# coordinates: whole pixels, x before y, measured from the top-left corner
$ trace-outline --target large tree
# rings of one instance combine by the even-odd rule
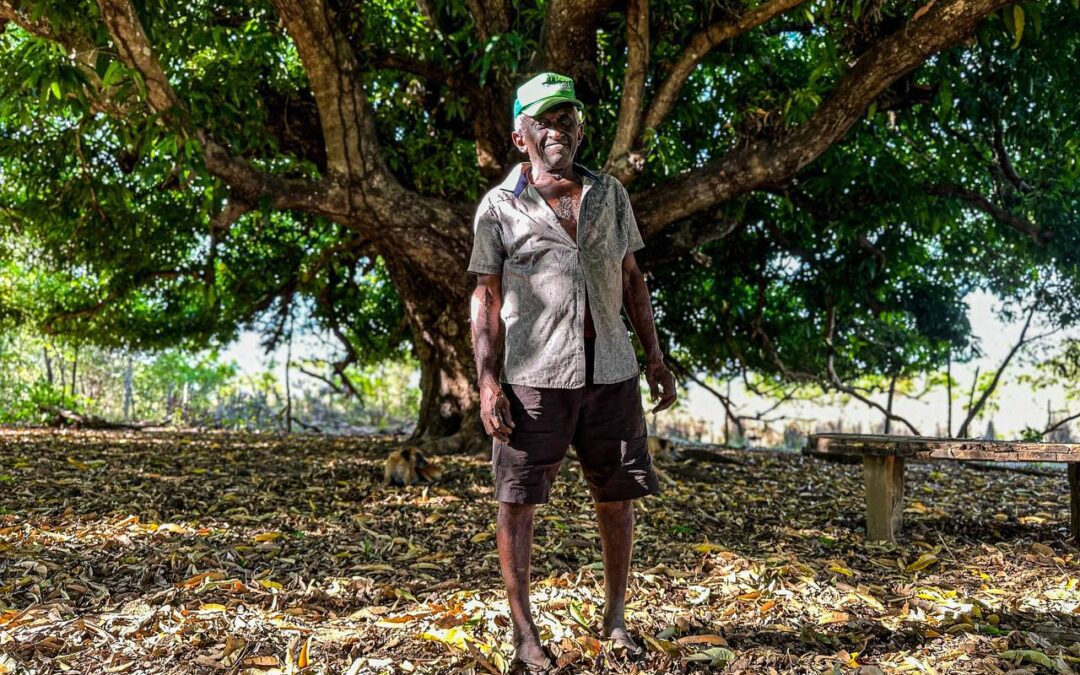
[[[941,364],[951,351],[970,349],[961,298],[980,284],[1020,298],[1053,282],[1059,315],[1067,315],[1073,275],[1077,183],[1076,105],[1062,94],[1076,89],[1077,12],[1065,3],[1010,4],[1009,0],[770,0],[759,3],[626,0],[542,0],[536,3],[468,0],[199,0],[183,3],[129,0],[0,0],[4,32],[0,142],[4,220],[12,227],[9,279],[38,300],[33,314],[53,330],[85,333],[98,341],[155,345],[227,335],[239,324],[270,313],[272,340],[290,330],[296,303],[340,338],[345,355],[334,370],[411,345],[422,366],[423,404],[416,437],[449,450],[480,440],[467,314],[472,217],[478,196],[519,160],[509,140],[515,86],[542,69],[571,74],[587,107],[585,161],[627,183],[647,247],[642,263],[657,276],[660,323],[688,369],[754,369],[840,388],[866,370],[900,374]]]

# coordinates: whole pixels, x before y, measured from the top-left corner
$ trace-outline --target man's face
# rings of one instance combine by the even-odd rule
[[[532,163],[548,170],[566,170],[572,165],[575,154],[583,138],[583,127],[578,121],[577,112],[573,104],[567,103],[549,109],[535,117],[526,117],[520,133],[516,129],[512,135],[513,141],[518,149],[527,153]]]

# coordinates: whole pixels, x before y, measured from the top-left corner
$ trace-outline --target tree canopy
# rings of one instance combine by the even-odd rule
[[[585,104],[586,142],[579,160],[626,183],[647,245],[640,258],[650,277],[664,342],[684,369],[713,374],[755,373],[843,390],[864,374],[907,375],[975,354],[963,297],[980,287],[1065,325],[1076,317],[1080,139],[1076,91],[1080,86],[1080,8],[1068,1],[1011,3],[1001,0],[767,0],[763,2],[562,0],[532,2],[303,0],[89,1],[0,0],[0,214],[0,321],[22,322],[98,344],[146,347],[224,342],[244,325],[259,325],[274,344],[303,320],[337,335],[343,353],[332,372],[414,351],[423,368],[420,437],[456,448],[478,436],[466,304],[472,214],[480,194],[520,160],[510,142],[512,93],[532,73],[551,69],[573,76]]]

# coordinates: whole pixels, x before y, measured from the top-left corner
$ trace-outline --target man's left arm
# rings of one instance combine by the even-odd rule
[[[628,250],[622,262],[623,306],[646,355],[645,373],[652,400],[656,404],[650,412],[654,413],[669,408],[677,399],[676,381],[664,363],[655,327],[650,295],[643,274],[638,266],[633,252]]]

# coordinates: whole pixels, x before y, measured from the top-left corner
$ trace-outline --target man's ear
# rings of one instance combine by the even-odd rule
[[[512,136],[512,141],[516,148],[522,153],[527,153],[527,149],[524,138],[521,134],[516,131],[512,131],[511,138]]]

